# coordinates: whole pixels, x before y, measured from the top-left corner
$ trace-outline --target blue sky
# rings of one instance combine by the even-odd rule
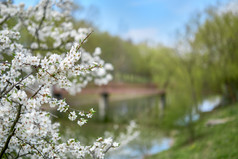
[[[163,0],[109,0],[82,0],[77,2],[81,3],[84,7],[84,17],[89,19],[93,21],[100,29],[104,31],[108,31],[114,35],[119,35],[124,38],[130,38],[136,42],[140,42],[146,40],[150,42],[161,42],[165,44],[170,45],[173,41],[175,37],[175,32],[183,27],[192,15],[199,11],[202,11],[206,8],[211,5],[215,5],[219,2],[220,3],[225,3],[228,1],[226,0]]]
[[[152,43],[163,43],[169,46],[174,40],[176,31],[183,28],[183,27],[192,15],[199,11],[202,11],[210,5],[214,5],[218,3],[225,3],[229,0],[74,0],[74,2],[78,4],[83,6],[83,8],[80,12],[76,12],[74,16],[79,19],[81,18],[90,20],[93,23],[102,31],[107,31],[114,35],[118,35],[125,39],[131,39],[135,42],[141,42],[146,40]],[[37,0],[27,1],[15,0],[16,3],[23,2],[27,3],[29,5],[35,4]]]

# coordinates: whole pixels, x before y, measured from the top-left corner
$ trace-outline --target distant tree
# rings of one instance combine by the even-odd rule
[[[205,66],[207,70],[207,76],[210,80],[210,85],[216,84],[217,86],[223,94],[223,103],[226,104],[238,101],[238,60],[237,62],[238,56],[238,47],[237,42],[238,42],[237,38],[238,32],[238,14],[231,12],[217,12],[210,9],[209,16],[203,25],[200,26],[195,36],[195,41],[196,45],[194,49],[200,52],[204,57],[205,62]]]

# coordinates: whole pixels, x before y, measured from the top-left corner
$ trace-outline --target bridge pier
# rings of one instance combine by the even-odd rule
[[[166,94],[165,93],[161,93],[160,95],[159,93],[159,100],[158,104],[159,108],[159,118],[163,118],[164,114],[164,110],[166,105]]]
[[[108,106],[109,94],[108,92],[104,92],[100,94],[99,105],[99,117],[101,121],[106,121],[108,113]]]

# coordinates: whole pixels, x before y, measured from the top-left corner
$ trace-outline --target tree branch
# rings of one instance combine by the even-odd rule
[[[34,98],[39,92],[44,85],[39,86],[41,87],[29,98]]]
[[[15,86],[19,84],[25,79],[31,75],[33,73],[31,73],[27,75],[18,82],[15,84],[10,88],[8,89],[10,90],[8,90],[4,93],[1,95],[0,94],[0,99],[11,91]]]
[[[5,92],[9,84],[9,81],[7,84],[1,92],[1,94]]]
[[[35,154],[33,153],[26,153],[21,155],[20,155],[16,157],[15,158],[15,159],[26,156],[31,154]]]
[[[105,155],[109,150],[111,147],[112,149],[113,144],[113,142],[104,152]]]
[[[10,132],[8,136],[4,146],[2,150],[1,149],[0,158],[2,158],[5,153],[6,149],[7,151],[8,145],[9,144],[11,139],[15,132],[15,127],[20,117],[21,110],[22,108],[22,104],[20,104],[17,111],[17,115],[10,129]]]
[[[43,23],[46,17],[46,10],[49,3],[49,0],[47,0],[45,5],[43,9],[44,9],[43,16],[40,22],[38,27],[35,32],[35,37],[36,35],[38,46],[40,44],[39,35],[39,30],[40,30]]]
[[[19,150],[16,157],[14,158],[16,159],[20,156],[20,152],[22,148],[22,145],[19,149]]]
[[[42,154],[42,152],[37,149],[34,145],[30,143],[25,141],[17,136],[15,137],[24,143],[28,144],[30,146],[35,150],[45,159],[47,159],[47,157],[46,156]]]
[[[6,19],[3,19],[0,23],[0,25],[4,24],[11,16],[9,15],[4,18]]]
[[[85,42],[93,32],[92,30],[83,40],[77,48],[76,47],[76,52],[80,49]]]

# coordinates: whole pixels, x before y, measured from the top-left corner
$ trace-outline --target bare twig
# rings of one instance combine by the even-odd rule
[[[2,95],[6,90],[9,84],[9,81],[7,84],[1,92]]]
[[[39,88],[30,98],[34,98],[39,92],[44,85],[41,85]]]
[[[14,158],[16,159],[20,156],[20,152],[22,148],[22,145],[19,149],[19,150],[16,157]]]
[[[112,149],[113,143],[103,152],[106,153],[110,150],[111,147]]]
[[[93,159],[97,159],[96,158],[95,152],[93,152],[89,150],[90,154],[91,153],[93,157]]]
[[[40,44],[39,35],[39,31],[41,28],[44,21],[46,17],[46,10],[49,3],[49,0],[47,0],[43,9],[44,9],[43,16],[40,22],[38,27],[35,32],[35,37],[36,35],[38,46]]]
[[[55,118],[59,118],[59,117],[49,112],[48,112],[51,116]]]
[[[24,143],[28,144],[30,146],[35,150],[45,159],[47,159],[47,157],[46,156],[42,154],[42,152],[37,149],[34,145],[30,143],[25,141],[17,136],[15,137],[20,140]]]
[[[26,156],[31,154],[35,154],[33,153],[26,153],[21,155],[20,155],[16,157],[15,158],[15,159]]]
[[[80,49],[85,42],[93,32],[92,30],[83,40],[77,48],[76,47],[76,52]]]
[[[13,87],[11,87],[4,93],[0,95],[0,99],[7,94],[15,87],[19,84],[25,79],[31,75],[33,73],[31,73],[27,75],[18,82],[15,84],[11,86]]]

